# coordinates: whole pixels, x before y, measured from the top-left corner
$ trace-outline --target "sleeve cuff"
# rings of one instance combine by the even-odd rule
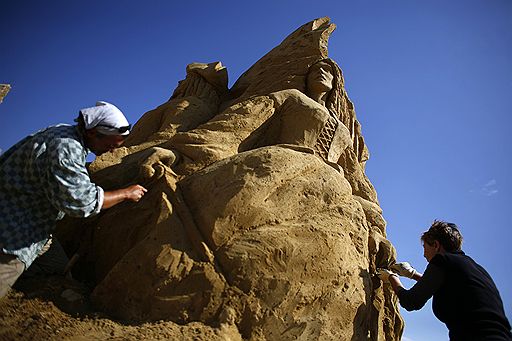
[[[97,204],[96,206],[93,214],[98,214],[101,210],[103,206],[104,200],[104,190],[100,186],[96,186],[97,190]]]

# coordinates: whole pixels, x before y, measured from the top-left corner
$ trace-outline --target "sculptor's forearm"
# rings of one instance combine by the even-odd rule
[[[444,270],[441,268],[430,263],[424,275],[418,274],[412,278],[417,280],[417,282],[411,289],[407,290],[403,287],[397,275],[390,276],[389,281],[394,291],[398,296],[401,306],[408,311],[417,310],[421,309],[425,304],[441,286],[444,282],[445,278]]]
[[[142,197],[147,190],[143,187],[139,185],[133,185],[126,188],[110,191],[104,191],[104,199],[102,209],[107,209],[112,207],[124,201],[128,200],[138,202]]]

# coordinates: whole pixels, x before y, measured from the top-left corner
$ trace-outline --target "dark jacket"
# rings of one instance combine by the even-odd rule
[[[432,305],[435,316],[441,321],[445,323],[449,330],[450,340],[512,340],[511,327],[505,315],[502,301],[498,291],[492,279],[485,269],[461,251],[449,253],[437,254],[431,259],[422,279],[415,284],[410,290],[400,289],[398,295],[401,305],[408,311],[420,309],[433,295],[433,301]]]

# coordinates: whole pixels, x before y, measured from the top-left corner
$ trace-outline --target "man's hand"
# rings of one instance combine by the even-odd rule
[[[130,200],[136,202],[138,202],[144,195],[147,191],[147,189],[140,185],[133,185],[124,189],[126,196],[126,200]]]
[[[376,273],[379,278],[384,282],[389,282],[389,280],[392,275],[396,275],[395,273],[387,269],[382,268],[378,268]]]
[[[399,262],[401,263],[396,263],[391,266],[390,269],[397,273],[398,275],[409,278],[413,279],[416,274],[418,274],[418,272],[407,262]]]

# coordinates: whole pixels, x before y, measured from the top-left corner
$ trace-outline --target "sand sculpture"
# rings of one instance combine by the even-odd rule
[[[6,97],[11,88],[12,87],[8,84],[0,84],[0,103],[2,103],[4,98]]]
[[[100,157],[90,165],[90,171],[95,181],[107,189],[138,182],[150,189],[140,204],[125,203],[79,225],[75,221],[62,226],[61,235],[71,253],[78,251],[81,257],[74,270],[94,282],[93,302],[116,318],[138,321],[171,320],[180,323],[198,321],[223,331],[227,339],[276,340],[400,340],[403,327],[396,300],[389,287],[383,285],[373,274],[376,267],[385,266],[395,260],[395,250],[386,238],[385,224],[375,190],[363,171],[369,156],[353,106],[344,88],[341,70],[333,60],[328,59],[327,42],[335,27],[327,18],[320,18],[302,26],[257,62],[228,90],[227,71],[220,63],[189,64],[186,75],[167,102],[142,116],[123,148]]]

